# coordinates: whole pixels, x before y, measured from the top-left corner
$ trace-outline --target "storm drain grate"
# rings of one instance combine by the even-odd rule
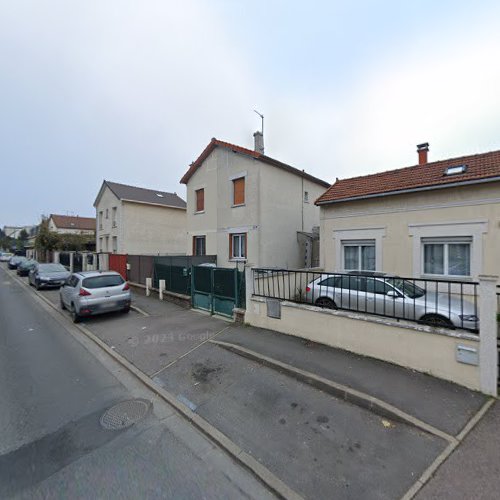
[[[151,406],[150,401],[139,399],[120,402],[107,410],[100,418],[100,423],[103,428],[109,430],[118,430],[126,428],[134,424],[146,416]]]

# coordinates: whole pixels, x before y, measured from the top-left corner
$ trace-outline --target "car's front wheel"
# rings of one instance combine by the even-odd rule
[[[328,297],[319,297],[315,302],[315,306],[331,309],[337,309],[337,307],[334,301]]]

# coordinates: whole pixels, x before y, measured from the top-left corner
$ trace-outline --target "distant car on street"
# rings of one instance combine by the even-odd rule
[[[9,252],[0,252],[0,262],[7,262],[11,259],[10,258],[14,256],[15,255]]]
[[[20,276],[28,276],[30,271],[36,266],[38,262],[36,260],[32,259],[27,259],[18,265],[17,270],[17,274]]]
[[[60,291],[60,304],[62,309],[68,309],[75,323],[79,321],[82,317],[96,315],[114,311],[122,311],[128,314],[131,304],[131,293],[128,284],[119,273],[112,271],[100,272],[102,271],[87,271],[73,274],[64,284]]]
[[[26,260],[27,260],[26,257],[22,256],[13,256],[9,259],[8,264],[8,268],[13,270],[17,268],[20,264]]]
[[[55,263],[37,263],[29,272],[29,284],[34,286],[38,290],[44,287],[61,287],[71,274],[63,265]]]

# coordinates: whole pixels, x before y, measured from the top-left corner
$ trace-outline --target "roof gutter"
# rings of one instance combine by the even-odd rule
[[[143,201],[130,199],[122,198],[121,201],[124,202],[139,204],[155,206],[166,208],[170,208],[183,210],[187,210],[187,207],[183,207],[177,206],[158,203]]]
[[[433,190],[472,185],[481,184],[500,181],[500,176],[496,176],[494,177],[458,182],[434,185],[415,188],[392,191],[387,192],[370,194],[361,196],[352,197],[335,200],[317,201],[314,203],[317,205],[323,205],[368,199],[391,196],[395,195],[412,193],[416,192]]]

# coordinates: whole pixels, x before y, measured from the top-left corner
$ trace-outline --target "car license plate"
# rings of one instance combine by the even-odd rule
[[[101,305],[102,308],[105,309],[109,309],[113,308],[117,306],[117,303],[114,301],[110,301]]]

